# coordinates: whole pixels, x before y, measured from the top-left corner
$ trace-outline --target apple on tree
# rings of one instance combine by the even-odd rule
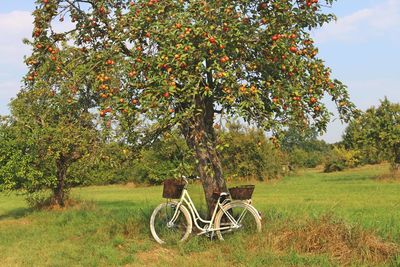
[[[276,141],[288,125],[296,124],[302,128],[313,126],[322,131],[326,128],[330,114],[321,101],[327,94],[337,105],[341,119],[348,120],[354,112],[354,105],[350,102],[346,86],[330,76],[331,71],[318,56],[318,51],[310,35],[310,29],[331,21],[335,16],[322,13],[320,0],[283,0],[269,1],[249,0],[227,1],[176,1],[138,0],[132,1],[110,0],[89,1],[79,0],[36,0],[37,8],[34,12],[33,51],[28,61],[36,60],[38,64],[32,64],[26,78],[27,84],[34,85],[37,81],[32,73],[40,68],[39,76],[43,79],[83,79],[92,81],[93,100],[99,107],[101,115],[107,118],[113,116],[126,128],[126,133],[137,137],[129,140],[140,140],[142,127],[137,127],[142,123],[152,122],[153,134],[147,134],[145,143],[174,128],[178,128],[195,155],[198,163],[197,169],[202,181],[208,206],[211,210],[215,203],[212,197],[213,191],[226,191],[226,184],[216,146],[217,136],[213,126],[217,114],[222,112],[227,118],[239,116],[245,120],[273,133]],[[58,74],[55,66],[63,68],[67,63],[43,47],[50,47],[54,50],[63,48],[65,41],[71,42],[84,53],[85,60],[74,72]],[[75,28],[66,32],[55,32],[50,23],[60,17],[70,16]],[[78,77],[77,72],[83,68],[87,71],[85,77]],[[105,74],[110,78],[100,80],[96,78],[100,74]],[[331,5],[335,0],[323,0],[324,4]],[[114,107],[111,112],[102,112],[108,107]],[[99,97],[104,93],[108,97]],[[140,98],[140,105],[135,100]],[[76,58],[83,57],[77,53]]]

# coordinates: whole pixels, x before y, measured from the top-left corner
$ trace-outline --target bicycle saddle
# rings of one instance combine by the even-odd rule
[[[220,197],[229,196],[229,193],[225,192],[213,192],[213,197],[214,199],[218,199]]]

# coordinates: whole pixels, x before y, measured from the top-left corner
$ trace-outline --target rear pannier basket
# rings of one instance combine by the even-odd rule
[[[255,186],[253,185],[241,185],[243,186],[232,187],[234,188],[229,188],[229,192],[231,196],[232,199],[237,200],[246,200],[251,199]]]
[[[180,181],[175,179],[168,179],[164,181],[163,192],[163,198],[172,199],[176,199],[180,198],[185,184]]]

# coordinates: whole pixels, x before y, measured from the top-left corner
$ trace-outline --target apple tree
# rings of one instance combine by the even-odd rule
[[[34,12],[33,51],[28,60],[34,63],[26,76],[27,84],[35,84],[38,80],[65,79],[75,71],[64,73],[62,68],[70,63],[57,56],[64,41],[82,51],[77,57],[86,58],[80,67],[87,71],[85,78],[93,81],[90,88],[94,98],[99,99],[100,115],[106,119],[117,118],[129,136],[128,141],[140,145],[156,139],[158,135],[175,128],[179,129],[197,159],[197,168],[202,180],[208,207],[213,207],[212,192],[227,190],[216,145],[216,135],[213,125],[217,118],[241,117],[245,121],[273,133],[273,141],[278,142],[280,132],[289,125],[296,124],[302,128],[312,126],[323,132],[329,119],[329,113],[321,100],[327,95],[336,103],[342,119],[348,119],[354,108],[349,99],[346,87],[339,81],[331,78],[331,71],[318,56],[318,51],[310,35],[310,30],[333,20],[334,16],[323,12],[324,5],[331,5],[334,0],[325,0],[323,4],[316,0],[217,0],[213,1],[199,0],[36,0],[37,7]],[[47,69],[41,75],[35,76],[36,68]],[[66,27],[59,27],[60,20]],[[70,98],[75,98],[72,90]],[[143,133],[143,128],[150,129]]]
[[[68,172],[71,165],[83,158],[92,155],[95,150],[99,140],[99,133],[96,127],[94,114],[89,111],[94,102],[89,88],[90,80],[85,80],[85,70],[80,68],[79,50],[63,45],[61,51],[56,55],[73,65],[65,66],[62,71],[56,69],[56,73],[73,72],[74,75],[68,75],[69,79],[58,79],[60,78],[38,80],[34,85],[28,85],[22,88],[16,98],[12,100],[10,104],[11,114],[9,118],[3,119],[1,135],[0,158],[0,190],[22,190],[28,194],[28,198],[33,200],[31,204],[38,204],[32,196],[40,196],[37,200],[41,202],[41,195],[50,189],[52,193],[49,204],[64,206],[69,188],[75,183],[74,178],[70,176]],[[37,67],[32,77],[43,76],[47,69],[47,63]],[[75,98],[70,97],[71,91],[75,94]],[[79,84],[75,81],[79,75]]]

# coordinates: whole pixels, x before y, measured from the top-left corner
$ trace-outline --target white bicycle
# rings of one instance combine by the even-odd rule
[[[164,190],[163,197],[170,199],[179,199],[179,201],[170,200],[157,206],[152,213],[150,221],[150,229],[153,237],[159,244],[174,243],[182,242],[188,238],[192,231],[193,223],[200,232],[196,235],[201,235],[205,234],[213,238],[215,234],[221,241],[233,232],[242,232],[249,234],[261,232],[261,217],[259,213],[251,204],[251,195],[255,186],[239,187],[230,189],[231,194],[224,192],[216,194],[217,203],[213,212],[210,220],[203,219],[199,214],[191,198],[187,189],[188,182],[187,178],[183,176],[184,184],[174,184],[173,180],[168,180],[164,184]],[[238,191],[240,200],[232,200],[230,196],[236,194]],[[246,196],[247,189],[247,196],[250,189],[250,197],[240,197],[240,192],[244,192]],[[169,192],[165,188],[169,187]]]

